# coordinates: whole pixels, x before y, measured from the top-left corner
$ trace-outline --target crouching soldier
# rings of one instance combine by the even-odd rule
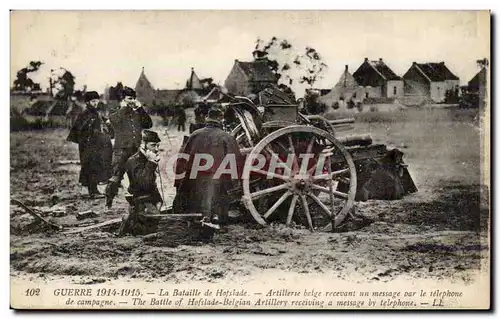
[[[128,189],[131,196],[127,196],[127,200],[130,204],[129,213],[124,219],[119,231],[120,236],[129,233],[133,235],[142,235],[155,232],[157,227],[157,219],[147,216],[160,214],[158,205],[162,203],[162,198],[158,190],[156,182],[156,174],[159,174],[158,168],[159,154],[159,142],[161,141],[157,133],[149,130],[143,130],[142,135],[141,144],[138,152],[131,156],[127,161],[125,165],[125,171],[129,179],[130,185]]]

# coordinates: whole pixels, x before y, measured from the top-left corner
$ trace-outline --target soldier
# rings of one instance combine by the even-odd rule
[[[128,159],[137,152],[141,141],[141,133],[142,129],[148,129],[152,127],[152,120],[141,105],[139,101],[135,100],[136,94],[132,88],[125,87],[123,93],[124,97],[120,105],[120,109],[110,116],[110,121],[115,133],[115,139],[112,164],[113,175],[109,180],[106,189],[106,206],[111,209],[113,198],[117,195],[119,187],[125,173],[124,166]]]
[[[155,231],[156,224],[155,220],[148,219],[147,215],[151,215],[160,214],[158,205],[163,202],[162,198],[158,190],[156,182],[156,174],[158,173],[159,149],[160,138],[156,132],[149,130],[142,131],[142,138],[141,145],[138,151],[128,159],[125,165],[125,169],[130,182],[128,190],[131,195],[127,199],[130,205],[129,214],[124,220],[120,228],[119,235],[130,233],[134,235],[143,235]]]
[[[205,119],[207,115],[204,109],[205,105],[201,104],[194,110],[195,119],[195,123],[191,123],[190,126],[189,130],[189,134],[191,134],[196,130],[204,127],[205,125]]]
[[[235,138],[228,133],[222,130],[222,111],[216,108],[212,108],[208,113],[205,127],[194,131],[179,152],[189,155],[189,160],[183,166],[181,160],[176,163],[176,173],[181,174],[185,171],[185,178],[181,180],[176,180],[177,193],[173,205],[173,209],[174,213],[180,213],[195,212],[203,214],[202,222],[226,224],[228,216],[229,198],[227,192],[233,185],[234,177],[238,178],[242,168],[242,156]],[[193,169],[193,165],[198,165],[193,160],[196,154],[208,154],[212,156],[214,165],[210,168],[198,174],[192,178],[190,176]],[[215,176],[219,167],[223,160],[227,155],[234,156],[234,164],[236,164],[236,176],[227,176],[227,174],[220,176]]]
[[[180,132],[184,132],[185,130],[185,124],[187,119],[186,114],[186,113],[183,107],[179,107],[178,109],[177,120],[177,130]]]
[[[106,124],[107,120],[100,115],[97,109],[100,99],[99,94],[93,90],[85,93],[84,97],[86,104],[86,108],[77,118],[68,135],[67,140],[78,144],[81,169],[79,177],[79,182],[88,188],[90,198],[94,198],[100,196],[97,186],[100,182],[104,183],[111,177],[111,169],[112,147],[111,138],[112,132],[111,127]]]

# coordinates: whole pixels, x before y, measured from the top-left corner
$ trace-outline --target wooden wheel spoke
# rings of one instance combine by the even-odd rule
[[[250,170],[253,172],[255,172],[266,176],[269,178],[275,178],[280,179],[287,182],[291,180],[291,178],[287,176],[281,174],[273,173],[275,172],[266,171],[259,169],[254,168]]]
[[[317,137],[313,136],[310,141],[307,147],[306,153],[308,154],[311,153],[312,149],[313,146],[316,138]]]
[[[313,175],[315,174],[318,167],[324,167],[325,163],[324,161],[325,159],[321,154],[318,158],[317,162],[312,167],[307,170],[307,175]]]
[[[292,171],[295,173],[298,171],[298,166],[297,157],[295,151],[295,149],[291,135],[288,135],[288,141],[290,146],[290,150],[293,157]]]
[[[329,188],[314,184],[311,187],[314,189],[321,191],[325,193],[330,193],[330,189]],[[331,193],[332,194],[336,196],[344,199],[348,199],[348,194],[334,190],[332,190]]]
[[[334,190],[333,189],[332,194],[336,196],[344,199],[348,199],[348,194],[346,193],[341,192]]]
[[[282,161],[276,153],[268,146],[267,145],[264,149],[271,155],[271,157],[275,158],[279,164],[280,163],[285,164],[286,168],[290,171],[291,169],[287,162]]]
[[[312,232],[314,229],[310,213],[309,208],[308,206],[306,197],[304,195],[300,195],[302,203],[303,209],[304,207],[304,212],[307,219],[308,224]]]
[[[332,216],[332,211],[330,211],[326,205],[322,202],[321,201],[318,197],[313,194],[309,194],[309,195],[320,207],[324,213],[326,213],[327,216],[330,217]]]
[[[290,206],[288,212],[286,224],[289,225],[290,225],[291,222],[293,217],[296,204],[298,197],[298,195],[294,195],[292,198]]]
[[[327,179],[332,179],[333,177],[341,175],[349,172],[350,171],[347,167],[347,169],[344,169],[340,170],[325,174],[322,174],[314,176],[313,177],[314,180]]]
[[[291,153],[294,154],[295,154],[295,149],[291,135],[288,135],[288,140],[290,147]]]
[[[334,204],[333,187],[333,183],[332,179],[329,179],[328,182],[329,193],[331,209],[332,209],[332,213],[334,210]],[[327,166],[328,173],[331,174],[331,159],[332,158],[328,157]]]
[[[271,193],[288,188],[288,184],[283,184],[261,190],[250,194],[250,196],[252,200]]]
[[[269,210],[265,213],[263,217],[267,219],[287,198],[291,195],[291,191],[287,191],[279,198]]]

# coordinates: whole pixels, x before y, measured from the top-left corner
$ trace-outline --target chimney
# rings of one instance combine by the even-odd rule
[[[416,66],[417,63],[416,62],[412,62],[412,66]]]
[[[348,72],[348,65],[345,65],[345,72]]]
[[[364,59],[364,62],[368,62],[368,58],[366,56]]]
[[[383,63],[383,59],[381,58],[379,58],[379,62],[382,63]]]
[[[446,63],[443,61],[442,61],[438,64],[443,65]]]

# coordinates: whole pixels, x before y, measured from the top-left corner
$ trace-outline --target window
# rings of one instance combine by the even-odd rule
[[[393,95],[397,95],[397,88],[395,85],[393,88]]]
[[[366,92],[365,95],[366,98],[370,97],[369,96],[369,92]]]

